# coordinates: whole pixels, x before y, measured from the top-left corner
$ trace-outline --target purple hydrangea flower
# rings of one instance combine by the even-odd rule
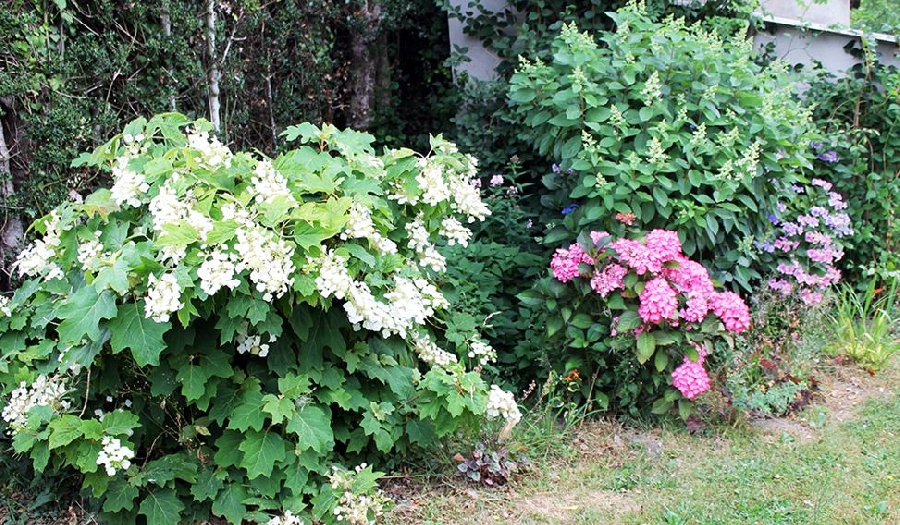
[[[561,212],[563,215],[567,215],[575,210],[575,209],[580,205],[572,203],[574,204],[570,204],[563,208]]]
[[[816,158],[825,162],[831,163],[835,163],[839,161],[839,158],[836,151],[831,150],[824,153],[818,155]]]

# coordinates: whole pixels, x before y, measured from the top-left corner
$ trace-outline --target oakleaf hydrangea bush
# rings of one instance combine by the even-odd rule
[[[719,281],[733,289],[748,291],[771,271],[753,244],[768,227],[767,215],[775,210],[779,196],[772,179],[785,185],[804,184],[804,171],[810,170],[815,154],[807,146],[819,136],[808,109],[798,102],[796,87],[784,63],[775,62],[765,67],[758,65],[745,25],[730,32],[669,17],[661,21],[654,20],[642,2],[633,2],[612,15],[616,30],[593,35],[581,32],[572,23],[564,26],[552,44],[552,61],[524,58],[510,82],[507,101],[521,122],[521,133],[540,153],[560,166],[543,179],[550,192],[543,200],[556,217],[546,238],[552,243],[573,239],[584,230],[613,230],[615,213],[632,214],[639,228],[677,230],[685,254],[704,263]]]
[[[300,145],[272,159],[255,153],[233,152],[210,134],[210,124],[172,113],[130,123],[123,133],[74,163],[86,170],[111,169],[113,186],[61,206],[33,226],[42,235],[19,256],[14,269],[25,282],[0,304],[0,380],[5,431],[15,452],[28,456],[38,472],[77,471],[108,523],[170,524],[218,515],[233,523],[365,522],[374,519],[385,501],[375,490],[378,474],[363,462],[383,467],[409,449],[494,418],[511,427],[521,417],[512,395],[488,384],[457,357],[458,345],[442,346],[443,311],[448,305],[437,284],[447,264],[438,247],[467,242],[469,226],[489,214],[473,182],[476,161],[437,136],[427,157],[404,148],[375,155],[370,135],[304,124],[286,129],[285,136]],[[493,359],[493,350],[473,331],[461,350],[483,361]]]
[[[630,238],[597,231],[581,235],[576,243],[556,250],[550,264],[552,275],[537,285],[535,291],[521,296],[525,303],[545,300],[551,313],[547,319],[547,332],[553,348],[563,347],[562,356],[550,356],[560,375],[591,378],[585,394],[594,396],[600,407],[606,407],[614,397],[616,405],[635,411],[651,405],[655,413],[666,413],[678,401],[680,413],[686,417],[690,412],[689,401],[710,388],[710,380],[704,365],[706,359],[714,358],[717,345],[733,345],[733,334],[739,334],[750,328],[749,308],[738,295],[729,291],[717,291],[705,267],[684,256],[677,232],[657,229]]]

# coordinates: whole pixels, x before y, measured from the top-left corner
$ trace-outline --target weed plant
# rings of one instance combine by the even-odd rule
[[[831,352],[849,357],[872,372],[883,369],[892,355],[900,351],[900,318],[897,311],[897,293],[900,280],[896,279],[881,287],[877,286],[877,279],[871,279],[864,291],[857,291],[847,285],[842,286],[837,296],[834,311],[830,317],[834,338],[829,348]]]

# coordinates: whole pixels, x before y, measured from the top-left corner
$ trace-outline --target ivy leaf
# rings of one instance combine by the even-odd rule
[[[106,290],[99,294],[94,287],[89,285],[82,288],[70,296],[69,300],[60,306],[55,314],[62,320],[57,329],[61,342],[79,342],[86,337],[92,340],[100,339],[101,331],[99,324],[101,319],[111,319],[117,315],[114,295],[110,291]]]
[[[139,508],[139,514],[146,516],[148,525],[168,525],[180,523],[181,512],[184,508],[184,505],[177,496],[174,490],[168,489],[163,489],[150,492],[146,495]]]
[[[171,328],[170,322],[158,323],[143,316],[143,309],[144,300],[134,303],[130,303],[118,306],[118,315],[108,324],[112,331],[111,346],[114,353],[118,353],[126,349],[131,349],[135,362],[140,366],[159,366],[159,357],[166,346],[162,336]]]
[[[226,518],[228,522],[237,524],[242,523],[247,513],[246,507],[242,502],[248,498],[246,490],[242,485],[230,484],[218,493],[212,505],[212,510],[215,515]]]
[[[275,463],[285,460],[286,454],[286,443],[282,437],[275,432],[267,430],[262,432],[258,431],[248,432],[238,448],[245,453],[240,466],[246,468],[248,478],[252,479],[262,476],[271,476]]]
[[[291,417],[286,427],[286,431],[296,434],[299,438],[298,447],[300,451],[311,449],[323,454],[333,448],[334,438],[332,427],[331,416],[325,409],[315,405],[305,405]]]

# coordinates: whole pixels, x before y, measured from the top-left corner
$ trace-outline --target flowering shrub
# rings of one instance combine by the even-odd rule
[[[684,256],[677,232],[665,230],[653,230],[635,239],[613,236],[605,232],[592,232],[567,248],[557,249],[550,264],[552,277],[539,284],[535,292],[521,295],[524,302],[545,301],[553,314],[547,319],[547,336],[561,335],[565,348],[574,351],[583,350],[583,356],[575,358],[567,352],[563,361],[565,370],[557,370],[562,375],[579,368],[581,377],[592,371],[595,375],[594,383],[587,386],[600,391],[602,407],[612,394],[625,406],[652,400],[654,412],[666,412],[676,400],[691,400],[711,386],[703,362],[713,355],[716,344],[730,339],[721,336],[740,333],[750,328],[749,309],[739,296],[732,292],[718,292],[704,267]],[[633,384],[621,382],[615,371],[630,367]],[[689,410],[689,404],[681,403],[680,410],[684,416]],[[551,355],[550,360],[558,365],[560,359]],[[539,291],[548,292],[546,297],[540,297]]]
[[[504,418],[510,426],[520,417],[512,396],[490,386],[456,357],[457,346],[486,362],[493,357],[492,349],[471,332],[462,344],[442,350],[432,327],[440,327],[447,302],[436,283],[446,263],[437,246],[465,242],[467,227],[490,213],[471,180],[476,162],[439,137],[432,139],[433,153],[424,158],[405,148],[375,156],[370,135],[305,124],[287,129],[285,136],[302,144],[274,159],[231,151],[208,133],[209,125],[169,114],[131,123],[121,135],[76,161],[76,166],[112,168],[113,187],[63,205],[34,226],[43,236],[21,254],[14,268],[26,280],[11,299],[0,304],[0,347],[3,351],[0,381],[5,396],[2,415],[15,452],[29,455],[37,471],[77,470],[108,521],[171,524],[215,514],[233,522],[297,523],[303,515],[315,520],[367,522],[380,500],[368,495],[375,481],[370,470],[365,490],[333,472],[333,465],[379,460],[489,418]],[[322,490],[329,478],[336,491]]]
[[[840,280],[841,273],[835,265],[844,255],[842,239],[853,234],[849,215],[843,211],[847,206],[841,195],[833,191],[832,184],[821,179],[813,179],[810,185],[791,185],[782,189],[783,200],[777,204],[775,212],[769,216],[773,231],[756,242],[757,247],[765,257],[771,258],[776,269],[776,276],[767,281],[766,286],[786,296],[795,291],[804,303],[811,306],[822,302],[822,292]],[[826,151],[819,156],[835,156],[834,151]]]
[[[777,190],[769,181],[775,178],[785,184],[802,183],[802,171],[810,168],[814,155],[806,146],[817,135],[808,108],[799,104],[785,64],[758,65],[745,26],[714,30],[679,19],[652,20],[643,2],[633,2],[612,15],[617,29],[595,35],[579,31],[573,24],[564,25],[553,43],[552,61],[524,57],[510,82],[507,100],[521,123],[520,132],[539,152],[560,165],[543,179],[551,193],[545,201],[557,205],[555,226],[546,237],[552,243],[573,239],[581,230],[613,230],[615,213],[629,214],[637,227],[647,230],[666,228],[678,230],[685,254],[704,263],[722,284],[747,291],[770,270],[757,257],[752,241],[767,228],[766,215],[777,206]]]

